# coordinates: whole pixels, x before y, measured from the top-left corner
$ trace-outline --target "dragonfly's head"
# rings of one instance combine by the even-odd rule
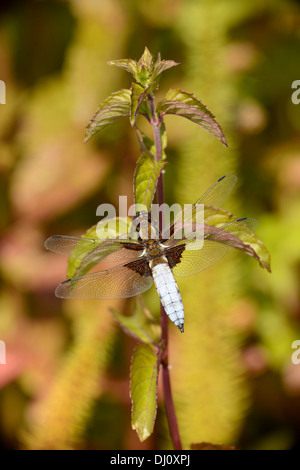
[[[139,238],[142,240],[159,239],[159,231],[155,224],[151,221],[151,214],[145,211],[136,212],[136,216],[134,217],[132,222],[130,234],[132,238]]]

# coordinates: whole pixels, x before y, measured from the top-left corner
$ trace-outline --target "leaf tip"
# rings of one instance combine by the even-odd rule
[[[265,263],[262,267],[266,269],[269,273],[272,273],[270,263]]]
[[[224,146],[228,148],[228,144],[226,139],[224,135],[221,137],[221,141]]]

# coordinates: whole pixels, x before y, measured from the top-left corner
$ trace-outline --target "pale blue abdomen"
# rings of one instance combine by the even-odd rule
[[[166,313],[172,322],[183,332],[184,320],[184,310],[182,301],[180,293],[178,288],[177,283],[169,266],[165,261],[164,263],[160,263],[152,267],[152,273],[155,285],[162,304],[164,308]]]

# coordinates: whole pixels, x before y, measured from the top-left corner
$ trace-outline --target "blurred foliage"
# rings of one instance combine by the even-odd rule
[[[0,79],[6,82],[6,105],[0,105],[0,226],[2,230],[0,242],[0,339],[5,341],[7,350],[6,365],[0,365],[0,430],[2,447],[132,449],[169,447],[160,394],[155,434],[141,444],[130,427],[129,360],[136,343],[117,328],[109,308],[130,313],[133,302],[60,301],[54,297],[54,288],[64,277],[67,263],[64,258],[44,251],[43,243],[47,236],[58,233],[79,235],[96,223],[96,207],[103,202],[117,204],[119,195],[128,195],[129,205],[133,202],[132,179],[140,145],[126,120],[116,122],[87,144],[83,143],[85,127],[100,101],[117,89],[128,88],[131,79],[122,70],[107,66],[106,61],[125,57],[139,58],[146,45],[153,54],[182,63],[164,74],[161,90],[180,87],[191,91],[213,110],[227,138],[228,149],[187,121],[166,116],[168,139],[165,187],[167,202],[193,203],[215,179],[226,173],[236,172],[241,182],[229,204],[234,213],[259,219],[258,235],[269,249],[272,259],[272,274],[262,271],[251,259],[232,253],[214,268],[187,280],[179,281],[186,313],[186,326],[184,336],[170,326],[171,374],[181,435],[185,446],[193,442],[223,442],[239,448],[271,449],[296,448],[300,442],[300,367],[291,363],[292,342],[300,337],[300,198],[300,107],[291,102],[291,83],[300,77],[299,48],[300,2],[289,0],[251,0],[182,1],[69,0],[65,1],[2,2],[0,20]],[[158,297],[152,291],[143,297],[147,307],[154,314],[159,308]]]

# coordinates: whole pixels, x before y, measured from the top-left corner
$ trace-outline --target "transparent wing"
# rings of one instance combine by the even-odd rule
[[[211,186],[207,190],[196,202],[195,204],[204,204],[216,207],[221,207],[227,199],[232,191],[237,181],[237,177],[231,173],[220,178]]]
[[[76,248],[84,254],[88,252],[93,250],[104,251],[110,248],[112,251],[115,247],[117,249],[122,247],[124,243],[138,246],[140,244],[138,242],[131,239],[96,239],[83,237],[55,235],[50,237],[46,240],[44,245],[46,249],[50,250],[59,254],[69,256],[72,251]]]
[[[71,252],[76,259],[81,259],[85,258],[85,263],[97,263],[103,260],[106,256],[110,255],[110,261],[120,261],[120,263],[124,260],[131,259],[139,256],[142,249],[139,252],[139,243],[130,239],[107,239],[105,240],[80,237],[56,235],[47,239],[44,244],[47,249],[62,255],[70,256]],[[133,249],[125,249],[124,244],[130,247]]]
[[[248,231],[253,232],[257,227],[259,223],[257,219],[249,217],[244,217],[235,220],[231,222],[227,223],[220,227],[220,228],[225,230],[237,236],[240,233],[245,232],[243,233],[250,232]]]
[[[183,277],[195,274],[205,270],[211,267],[229,252],[231,247],[217,242],[208,240],[204,240],[203,247],[199,250],[186,250],[182,253],[180,262],[174,267],[173,272],[175,276],[179,277]]]
[[[197,222],[198,224],[205,221],[206,218],[212,215],[218,210],[213,208],[218,208],[222,206],[229,196],[237,181],[237,177],[231,174],[227,174],[219,179],[197,200],[195,204],[189,206],[178,214],[175,218],[172,225],[163,230],[162,237],[164,239],[170,238],[173,234],[182,230],[184,224],[186,228],[188,225]],[[204,213],[199,213],[195,205],[199,205],[202,204],[210,207],[204,207]]]
[[[99,246],[100,240],[89,238],[71,236],[55,235],[50,237],[46,240],[44,244],[45,248],[56,253],[64,255],[69,256],[72,250],[80,246],[84,254],[90,251]]]
[[[196,247],[198,242],[201,247],[202,241],[196,241],[191,240],[178,242],[175,246],[179,246],[185,243],[186,248],[181,255],[180,262],[174,267],[173,272],[175,276],[183,277],[195,274],[207,269],[212,266],[228,253],[233,248],[238,249],[252,256],[256,257],[253,249],[248,245],[244,244],[240,238],[243,234],[251,232],[257,225],[256,219],[248,218],[242,218],[219,227],[210,226],[203,241],[203,246],[199,249],[195,249],[192,244]]]
[[[144,276],[133,270],[123,265],[119,265],[110,269],[73,278],[63,282],[56,288],[55,295],[60,298],[95,299],[118,299],[131,297],[146,291],[151,287],[153,280],[151,276]]]

